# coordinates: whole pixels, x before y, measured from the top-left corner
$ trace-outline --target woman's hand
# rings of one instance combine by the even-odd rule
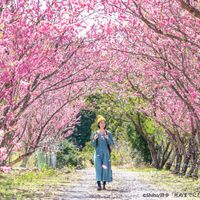
[[[98,134],[95,134],[94,136],[94,140],[96,140],[98,138]]]
[[[108,134],[106,132],[105,137],[107,140],[108,138]]]

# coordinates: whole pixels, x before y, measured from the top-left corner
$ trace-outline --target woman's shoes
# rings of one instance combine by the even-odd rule
[[[103,185],[103,190],[106,190],[106,186],[105,188],[106,182],[104,180]]]
[[[98,192],[100,190],[102,190],[101,186],[101,182],[99,181],[97,181],[97,186],[98,184],[97,188]],[[105,188],[106,185],[106,182],[104,180],[103,184],[103,190],[106,190],[106,186]]]
[[[97,189],[98,191],[102,189],[101,186],[97,186]]]
[[[99,181],[97,181],[97,186],[98,184],[97,189],[98,191],[102,189],[101,186],[101,182]]]

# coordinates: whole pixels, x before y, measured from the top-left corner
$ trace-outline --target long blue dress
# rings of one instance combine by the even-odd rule
[[[98,133],[98,138],[96,141],[93,139],[96,132],[93,133],[92,138],[92,146],[95,147],[94,159],[94,163],[96,172],[96,181],[103,181],[110,182],[112,181],[112,177],[111,162],[110,156],[107,143],[108,144],[112,147],[114,144],[113,138],[111,133],[108,130],[108,139],[105,138],[105,134],[101,135],[102,134]],[[97,141],[98,139],[98,143]]]

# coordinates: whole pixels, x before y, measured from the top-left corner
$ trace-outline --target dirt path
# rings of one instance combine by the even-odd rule
[[[113,182],[107,184],[107,190],[103,190],[99,191],[96,190],[95,173],[94,168],[86,169],[77,171],[78,180],[71,183],[69,187],[66,188],[66,190],[53,200],[110,200],[108,199],[115,200],[137,200],[144,199],[148,200],[161,199],[169,199],[167,200],[176,199],[181,199],[179,198],[175,198],[172,193],[164,191],[160,191],[152,185],[147,184],[143,182],[139,179],[139,172],[131,172],[117,169],[113,169]]]

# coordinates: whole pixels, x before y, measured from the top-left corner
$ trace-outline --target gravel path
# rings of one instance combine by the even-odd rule
[[[160,191],[152,185],[142,182],[139,178],[140,172],[131,172],[117,169],[113,169],[113,182],[107,184],[106,190],[97,191],[96,186],[95,177],[95,173],[94,168],[89,168],[91,169],[86,169],[77,171],[77,180],[71,183],[69,187],[67,187],[64,193],[58,197],[53,199],[56,200],[112,200],[140,200],[144,199],[148,200],[169,199],[167,200],[178,199],[184,199],[182,198],[175,198],[172,193],[164,191]]]

